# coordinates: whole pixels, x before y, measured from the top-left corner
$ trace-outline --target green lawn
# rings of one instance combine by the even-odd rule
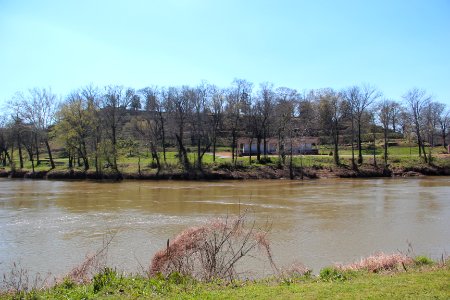
[[[163,299],[450,299],[450,270],[448,266],[443,268],[434,268],[420,269],[384,274],[379,274],[363,272],[354,273],[346,279],[332,281],[320,279],[320,277],[303,277],[279,279],[270,279],[258,281],[244,281],[229,283],[221,282],[201,283],[185,277],[178,275],[167,278],[147,278],[136,276],[124,277],[114,273],[107,276],[101,275],[96,276],[91,284],[83,285],[77,285],[68,281],[47,290],[16,294],[0,294],[0,299],[134,299],[142,298]]]
[[[389,147],[388,163],[393,167],[412,167],[426,165],[418,155],[418,147],[398,146]],[[334,166],[334,162],[333,157],[330,153],[330,147],[326,148],[323,145],[320,150],[321,155],[312,155],[294,156],[293,162],[295,166],[326,168],[330,168]],[[138,173],[138,155],[123,155],[118,159],[119,170],[124,173]],[[155,164],[150,154],[146,151],[142,151],[140,155],[140,164],[141,172],[150,174],[156,172]],[[214,163],[212,154],[206,153],[203,157],[203,165],[212,168],[229,165],[231,165],[231,158],[222,158],[217,156]],[[166,154],[168,170],[181,170],[177,156],[177,152],[171,149]],[[443,147],[437,147],[433,149],[434,160],[433,163],[438,166],[450,166],[450,159],[437,157],[443,151]],[[347,147],[343,147],[339,151],[340,158],[343,165],[351,165],[351,150]],[[68,162],[68,158],[55,158],[56,170],[67,170]],[[363,150],[364,163],[373,164],[373,150]],[[238,157],[238,165],[246,167],[250,166],[250,157]],[[46,171],[50,169],[47,159],[38,166],[34,166],[36,171]],[[383,164],[383,150],[380,146],[376,151],[376,158],[379,165]],[[274,166],[278,165],[278,156],[274,155],[269,158],[264,164]],[[197,156],[195,152],[191,152],[187,155],[192,165],[196,162]],[[25,171],[32,171],[31,161],[25,160],[24,167]],[[257,162],[255,154],[251,162],[251,166],[261,166]],[[220,151],[225,152],[230,152],[230,147],[220,147]],[[18,169],[19,164],[16,154],[14,154],[16,169]],[[75,166],[75,169],[83,170],[82,166]],[[163,156],[160,152],[160,158],[162,164]],[[286,163],[289,163],[289,157],[286,157]],[[91,160],[91,170],[94,164]],[[46,158],[44,154],[41,158]],[[9,167],[4,168],[8,171]],[[356,150],[354,155],[357,156]]]

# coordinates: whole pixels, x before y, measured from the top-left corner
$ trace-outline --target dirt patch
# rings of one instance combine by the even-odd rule
[[[232,153],[230,152],[216,152],[216,157],[223,158],[230,158],[232,157]],[[212,156],[212,153],[211,154]]]

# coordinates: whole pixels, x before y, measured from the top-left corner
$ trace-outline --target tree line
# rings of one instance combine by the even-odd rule
[[[279,164],[285,165],[289,156],[292,163],[292,139],[309,136],[319,137],[323,144],[332,145],[332,153],[336,166],[340,164],[339,150],[344,144],[352,149],[351,163],[354,170],[363,163],[363,142],[371,142],[375,145],[376,136],[382,136],[384,151],[384,166],[387,166],[389,139],[395,137],[405,138],[417,142],[420,157],[426,162],[432,163],[432,148],[439,144],[446,147],[450,117],[450,110],[445,104],[437,102],[425,90],[414,88],[406,92],[401,99],[388,99],[376,88],[367,84],[352,86],[342,90],[328,88],[300,91],[286,87],[276,87],[268,81],[257,86],[247,80],[235,79],[229,87],[224,88],[205,82],[195,86],[160,87],[152,86],[136,89],[113,85],[100,88],[89,85],[75,90],[60,100],[50,89],[36,88],[17,93],[9,102],[0,119],[0,164],[23,169],[25,157],[31,162],[32,168],[47,160],[50,167],[55,169],[52,144],[62,145],[70,169],[77,165],[87,170],[94,169],[98,173],[107,168],[119,173],[118,158],[124,151],[137,154],[144,148],[150,152],[159,173],[166,165],[168,149],[176,149],[179,163],[185,170],[202,169],[204,153],[211,152],[214,162],[218,146],[230,146],[232,163],[236,163],[238,155],[238,138],[245,136],[256,143],[256,159],[259,163],[268,155],[267,142],[268,138],[277,138],[279,147]],[[195,159],[188,155],[194,151]]]

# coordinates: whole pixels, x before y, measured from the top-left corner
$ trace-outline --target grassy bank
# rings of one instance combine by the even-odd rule
[[[377,273],[372,273],[365,271],[343,271],[321,272],[321,276],[298,276],[274,278],[257,281],[242,281],[226,282],[216,281],[205,283],[175,273],[167,277],[158,277],[148,278],[141,276],[123,276],[110,269],[96,275],[91,283],[78,285],[68,280],[46,290],[17,293],[1,294],[0,299],[119,299],[155,298],[174,299],[330,299],[366,298],[377,299],[448,299],[450,295],[450,268],[446,266],[422,266],[401,271]]]
[[[427,164],[418,155],[417,148],[395,146],[389,149],[388,164],[385,168],[381,151],[376,152],[375,161],[373,155],[367,152],[364,156],[364,163],[358,166],[358,170],[351,170],[351,152],[344,148],[340,153],[340,166],[335,165],[332,156],[328,155],[326,149],[321,151],[322,155],[315,155],[293,156],[292,171],[289,167],[289,157],[284,164],[280,163],[278,156],[270,156],[257,163],[256,157],[239,157],[236,163],[231,163],[231,154],[226,149],[218,155],[214,162],[212,154],[207,153],[204,155],[202,169],[195,168],[187,172],[181,167],[174,151],[170,151],[166,153],[167,160],[160,171],[156,169],[155,162],[148,153],[138,157],[134,155],[121,156],[118,161],[119,175],[108,168],[103,168],[100,174],[91,169],[86,173],[80,165],[69,170],[67,158],[56,158],[56,167],[52,171],[45,160],[32,172],[31,162],[26,161],[23,169],[17,169],[13,171],[8,167],[0,168],[0,177],[28,178],[69,179],[172,179],[190,180],[201,179],[205,180],[232,179],[269,179],[292,178],[296,179],[305,178],[338,177],[379,177],[402,176],[435,175],[450,175],[450,155],[441,153],[440,149],[434,149],[433,160],[431,164]],[[191,162],[195,162],[195,154],[190,152],[189,157]],[[14,165],[19,166],[18,161]]]

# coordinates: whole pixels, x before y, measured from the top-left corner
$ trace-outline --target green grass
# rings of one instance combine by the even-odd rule
[[[357,298],[374,299],[448,299],[450,295],[450,270],[448,266],[442,268],[424,267],[408,270],[408,272],[399,272],[383,274],[368,273],[360,271],[344,274],[340,277],[333,273],[331,277],[316,277],[312,276],[278,279],[268,279],[257,281],[240,281],[229,283],[215,281],[208,283],[202,283],[176,273],[166,278],[160,277],[148,278],[137,276],[122,276],[111,269],[107,269],[94,277],[91,283],[83,285],[78,285],[68,280],[50,289],[26,293],[10,294],[0,294],[0,299],[131,299],[143,298],[162,299],[322,299],[353,299]]]
[[[427,166],[418,155],[418,147],[400,146],[394,146],[389,148],[388,162],[392,168],[402,168],[423,167]],[[329,155],[330,149],[329,147],[322,146],[320,150],[321,155],[314,155],[294,156],[293,160],[294,166],[299,166],[321,168],[332,168],[334,165],[333,157]],[[138,156],[121,155],[118,160],[118,166],[120,171],[124,173],[138,173]],[[221,158],[216,156],[215,163],[211,154],[207,153],[203,156],[203,167],[216,169],[222,167],[231,166],[231,158]],[[250,166],[255,167],[265,165],[274,166],[278,166],[278,156],[271,156],[265,163],[258,163],[254,154],[251,164],[249,157],[238,157],[238,165],[246,168]],[[146,151],[142,151],[140,158],[141,172],[149,174],[156,173],[151,155]],[[181,167],[175,149],[166,152],[168,169],[174,171],[181,171]],[[450,160],[447,158],[441,158],[436,155],[444,151],[442,147],[437,147],[433,149],[434,160],[432,164],[442,167],[450,167]],[[351,150],[347,147],[343,147],[339,150],[340,160],[343,165],[351,165]],[[56,158],[56,170],[67,170],[68,166],[68,158]],[[365,164],[373,164],[373,154],[371,150],[363,150]],[[44,161],[39,166],[35,166],[35,171],[44,171],[51,170],[48,161]],[[380,146],[377,150],[376,160],[380,166],[383,162],[383,150]],[[195,152],[190,152],[188,156],[191,164],[194,165],[197,156]],[[25,159],[24,170],[31,171],[31,162]],[[220,151],[225,152],[230,152],[230,147],[220,147]],[[19,164],[16,154],[14,154],[16,169],[18,169]],[[83,167],[75,166],[75,169],[83,170]],[[160,155],[161,164],[163,162],[162,152]],[[289,163],[289,157],[286,157],[286,163]],[[94,164],[91,160],[91,169]],[[43,153],[42,158],[47,159]],[[8,171],[9,167],[4,168]]]

